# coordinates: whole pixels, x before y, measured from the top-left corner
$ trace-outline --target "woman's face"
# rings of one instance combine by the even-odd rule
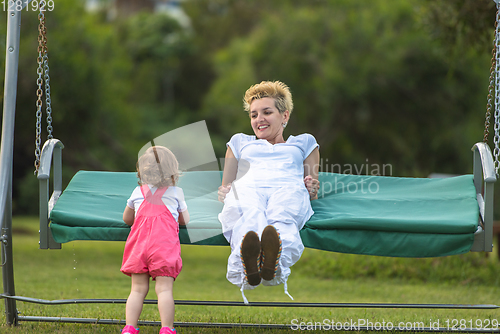
[[[252,128],[257,138],[267,140],[272,144],[283,142],[283,124],[288,121],[289,114],[288,110],[281,114],[275,106],[275,99],[268,97],[255,100],[250,104],[250,115]]]

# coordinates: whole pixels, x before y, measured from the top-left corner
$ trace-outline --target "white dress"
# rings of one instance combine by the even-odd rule
[[[286,292],[286,281],[291,272],[290,267],[298,261],[302,254],[304,248],[299,234],[300,230],[313,214],[310,202],[310,197],[304,183],[304,169],[303,162],[318,145],[314,137],[308,133],[297,136],[290,136],[285,143],[272,144],[265,140],[239,133],[234,135],[227,144],[238,161],[238,168],[236,180],[232,183],[231,188],[224,201],[224,207],[218,218],[222,225],[223,233],[231,247],[231,253],[228,260],[227,279],[242,289],[252,289],[253,287],[245,283],[243,267],[240,256],[240,245],[245,234],[249,231],[255,231],[260,237],[266,225],[273,225],[279,233],[282,241],[282,251],[276,276],[272,281],[261,280],[264,285],[276,285],[284,283]]]

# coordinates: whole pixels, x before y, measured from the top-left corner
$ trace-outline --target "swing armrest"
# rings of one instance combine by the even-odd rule
[[[493,183],[497,180],[494,164],[493,156],[491,151],[488,145],[483,142],[479,142],[474,145],[472,149],[474,153],[474,176],[476,176],[476,168],[481,167],[483,168],[479,172],[482,170],[482,174],[485,182],[489,183]],[[476,161],[481,164],[476,166]]]
[[[474,183],[476,190],[476,196],[479,208],[480,216],[480,227],[475,235],[475,239],[471,251],[482,251],[491,252],[493,247],[493,204],[494,184],[497,179],[492,152],[486,143],[480,142],[474,145],[472,149],[474,158],[473,167]]]
[[[54,139],[48,139],[45,143],[42,149],[37,177],[39,181],[39,208],[40,230],[39,229],[40,238],[39,245],[40,249],[61,249],[61,244],[54,241],[49,229],[49,219],[50,213],[62,192],[62,150],[64,146],[61,141]],[[49,182],[52,162],[54,164],[53,175],[53,191],[49,200]]]

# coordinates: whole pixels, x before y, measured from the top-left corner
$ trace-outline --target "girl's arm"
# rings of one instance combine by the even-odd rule
[[[187,225],[190,219],[189,213],[187,209],[179,213],[178,221],[179,225]]]
[[[311,200],[317,199],[317,192],[319,188],[318,174],[320,157],[319,151],[316,147],[304,161],[304,175],[306,176],[304,179],[305,185],[309,192]]]
[[[123,214],[123,220],[127,225],[132,226],[134,222],[135,216],[135,210],[127,206],[126,207]]]
[[[226,152],[224,164],[224,169],[223,173],[222,184],[218,190],[218,201],[224,202],[225,197],[229,191],[232,183],[236,178],[238,166],[238,162],[233,153],[230,147],[228,147]]]

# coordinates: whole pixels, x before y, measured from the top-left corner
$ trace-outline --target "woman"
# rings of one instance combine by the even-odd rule
[[[228,142],[222,183],[218,193],[220,201],[224,202],[224,207],[219,216],[224,235],[230,244],[231,252],[228,260],[227,279],[232,283],[240,287],[245,304],[244,289],[252,289],[262,282],[265,286],[283,284],[287,295],[287,280],[290,273],[290,267],[298,261],[304,249],[299,233],[300,230],[313,213],[310,201],[317,198],[318,187],[319,147],[314,137],[309,134],[290,136],[284,141],[283,133],[293,109],[293,102],[289,88],[282,82],[264,81],[251,87],[245,92],[244,107],[249,114],[255,136],[237,133]]]

